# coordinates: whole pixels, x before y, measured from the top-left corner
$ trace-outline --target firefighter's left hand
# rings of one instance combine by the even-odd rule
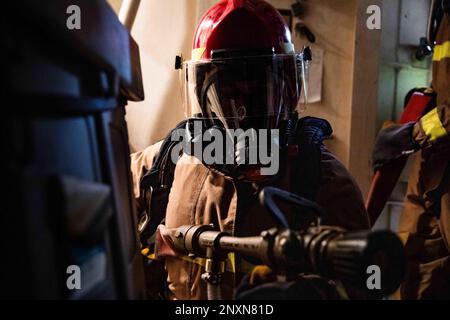
[[[381,130],[377,138],[372,158],[372,165],[375,172],[385,165],[397,159],[412,154],[421,148],[418,142],[413,139],[413,131],[415,123],[409,123],[403,125],[393,124]]]

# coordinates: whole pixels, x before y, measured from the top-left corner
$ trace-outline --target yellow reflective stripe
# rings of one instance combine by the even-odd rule
[[[157,260],[155,254],[151,252],[149,248],[145,248],[141,250],[141,255],[142,255],[148,259],[151,260]]]
[[[236,272],[235,264],[235,260],[234,253],[229,253],[227,258],[226,263],[225,269],[227,272],[234,273]],[[191,258],[187,256],[178,257],[181,259],[181,260],[192,263],[196,264],[202,267],[205,267],[206,263],[206,259],[202,258]]]
[[[226,265],[226,269],[229,270],[227,269],[231,270],[229,272],[235,273],[236,272],[235,263],[235,254],[233,253],[229,253]]]
[[[226,268],[225,268],[227,272],[235,273],[236,272],[235,259],[235,254],[233,253],[229,253],[226,262]],[[188,256],[181,256],[177,258],[179,258],[182,260],[187,262],[196,264],[200,266],[205,267],[206,263],[206,259],[202,258],[192,258]],[[141,250],[141,254],[150,260],[157,260],[155,253],[151,253],[149,248],[143,248],[145,249]]]
[[[203,55],[206,50],[206,48],[196,48],[198,49],[193,49],[192,52],[191,56],[191,60],[196,61],[200,60],[201,59]]]
[[[203,258],[191,258],[187,256],[180,256],[177,258],[179,258],[184,261],[196,264],[200,266],[205,267],[206,263],[206,260]]]
[[[428,114],[421,118],[420,122],[423,129],[426,135],[429,137],[430,141],[434,141],[442,137],[447,135],[447,133],[439,117],[437,107],[430,112]]]
[[[433,60],[434,61],[438,62],[446,58],[450,58],[450,41],[447,41],[440,45],[436,45],[434,49],[434,53]]]

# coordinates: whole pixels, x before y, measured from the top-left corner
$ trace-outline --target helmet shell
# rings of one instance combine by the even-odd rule
[[[264,49],[271,48],[275,54],[291,54],[295,51],[292,42],[291,32],[284,19],[278,11],[271,5],[265,1],[261,0],[223,0],[212,7],[204,14],[196,30],[193,45],[192,60],[207,60],[211,59],[211,53],[215,50],[245,50]]]

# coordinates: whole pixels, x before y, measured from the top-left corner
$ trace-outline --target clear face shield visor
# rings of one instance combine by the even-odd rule
[[[226,58],[214,58],[209,61],[189,61],[182,64],[181,77],[184,107],[185,113],[188,118],[201,118],[213,125],[219,125],[227,129],[277,129],[282,121],[288,120],[290,116],[301,108],[300,104],[301,94],[304,98],[303,101],[307,101],[310,54],[304,53],[297,54],[245,56]]]

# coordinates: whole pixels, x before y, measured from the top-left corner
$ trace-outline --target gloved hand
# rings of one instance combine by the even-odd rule
[[[299,276],[295,281],[283,282],[277,281],[276,276],[267,266],[256,266],[242,281],[236,292],[235,296],[237,300],[337,300],[341,299],[333,282],[317,276],[311,275]]]
[[[399,158],[412,154],[420,149],[420,145],[413,137],[413,132],[415,123],[406,123],[408,124],[400,125],[394,124],[382,129],[377,138],[372,158],[372,164],[374,171],[376,171],[386,164]]]

